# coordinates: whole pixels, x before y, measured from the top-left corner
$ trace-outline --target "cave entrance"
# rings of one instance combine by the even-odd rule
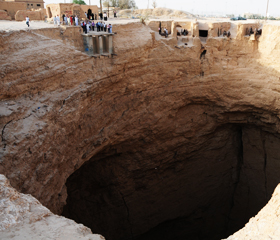
[[[208,36],[208,30],[199,30],[199,37],[202,37],[207,38]]]
[[[279,181],[280,157],[278,150],[280,142],[280,137],[252,126],[225,125],[216,129],[213,133],[203,137],[203,143],[199,145],[195,142],[181,143],[167,150],[155,151],[155,146],[147,139],[135,139],[119,145],[111,146],[89,160],[69,177],[66,184],[68,194],[67,203],[64,208],[63,215],[91,228],[93,232],[101,234],[108,240],[153,240],[157,239],[166,240],[182,239],[199,240],[213,240],[225,238],[241,228],[267,203]]]
[[[88,19],[91,19],[92,14],[92,10],[89,8],[87,12]]]

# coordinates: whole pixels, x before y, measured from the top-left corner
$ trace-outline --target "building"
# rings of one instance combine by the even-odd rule
[[[44,9],[44,1],[42,0],[0,0],[0,10],[2,10],[6,12],[10,19],[15,20],[17,20],[15,16],[18,11],[35,10]],[[0,20],[3,19],[0,13]],[[36,20],[31,18],[30,18],[32,20]],[[41,20],[43,20],[43,16]],[[29,11],[25,12],[28,13],[28,12]]]
[[[50,4],[46,5],[47,17],[50,21],[53,17],[59,15],[62,21],[62,15],[72,15],[76,16],[77,15],[81,20],[81,18],[85,18],[85,12],[89,15],[93,14],[97,14],[98,16],[98,7],[95,5],[82,5],[70,3],[60,3],[56,4]]]
[[[26,7],[26,9],[37,9],[44,8],[44,1],[42,0],[5,0],[5,2],[21,3],[24,3]]]

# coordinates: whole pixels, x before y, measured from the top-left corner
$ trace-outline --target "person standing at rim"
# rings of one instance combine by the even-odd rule
[[[57,17],[56,16],[58,26],[60,26],[60,18],[58,14]]]
[[[78,25],[78,18],[76,14],[75,19],[75,23],[77,27]]]
[[[159,35],[161,35],[161,28],[159,27],[158,31],[159,29]]]
[[[58,25],[57,24],[57,19],[55,15],[53,18],[54,26]]]
[[[86,24],[87,33],[89,33],[90,29],[90,24],[89,20]]]
[[[99,32],[99,22],[97,22],[96,25],[97,32]]]
[[[29,22],[30,24],[30,20],[28,16],[26,16],[26,24],[29,28],[30,27]]]
[[[64,20],[64,24],[67,25],[67,17],[68,16],[64,15],[64,19],[62,20]]]
[[[71,14],[70,18],[71,26],[73,25],[73,16]]]
[[[93,20],[92,25],[92,31],[96,30],[95,29],[95,24]]]
[[[105,22],[104,24],[104,32],[108,31],[107,30],[107,27]]]

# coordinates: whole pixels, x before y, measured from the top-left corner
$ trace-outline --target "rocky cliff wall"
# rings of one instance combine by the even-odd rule
[[[105,239],[102,236],[91,234],[91,230],[84,226],[66,218],[57,216],[50,212],[47,208],[42,206],[38,200],[31,196],[19,193],[13,188],[12,188],[4,175],[0,175],[0,194],[1,202],[0,207],[1,211],[0,216],[0,235],[2,240],[7,239],[19,240],[26,239],[66,239],[101,240]]]
[[[16,189],[34,196],[54,213],[61,213],[90,227],[94,231],[105,235],[109,239],[152,238],[157,235],[165,239],[183,238],[198,239],[218,239],[227,236],[240,228],[266,204],[279,181],[276,173],[279,169],[278,162],[279,123],[278,112],[279,101],[278,80],[278,69],[266,65],[266,46],[270,44],[266,34],[279,31],[275,26],[265,25],[263,30],[264,34],[257,42],[244,38],[233,39],[221,38],[209,38],[205,46],[201,45],[199,38],[195,38],[193,47],[175,48],[176,39],[162,39],[147,27],[140,24],[117,26],[114,30],[119,33],[113,38],[117,58],[93,59],[69,45],[47,37],[38,32],[1,33],[0,51],[1,73],[0,118],[1,136],[1,159],[0,172],[6,175]],[[277,63],[277,54],[272,53],[270,61]],[[174,229],[175,225],[176,234],[163,230]]]

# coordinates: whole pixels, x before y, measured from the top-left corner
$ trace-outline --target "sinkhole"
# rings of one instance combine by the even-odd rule
[[[174,141],[166,147],[165,142],[171,141],[170,136],[159,138],[164,146],[156,145],[150,137],[145,138],[141,137],[112,146],[108,147],[85,163],[69,177],[66,184],[68,196],[62,215],[83,224],[92,229],[93,233],[100,233],[108,240],[158,240],[184,240],[213,240],[225,238],[242,228],[246,223],[262,209],[269,200],[275,188],[279,182],[280,156],[279,150],[280,137],[257,126],[229,124],[225,124],[216,128],[214,132],[205,134],[200,142],[188,140],[181,142]]]

